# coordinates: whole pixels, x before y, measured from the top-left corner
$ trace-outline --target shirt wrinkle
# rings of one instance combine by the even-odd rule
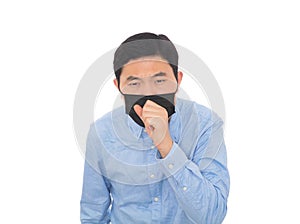
[[[94,124],[95,133],[90,130],[87,140],[86,163],[91,161],[92,166],[86,165],[84,172],[83,189],[81,201],[81,224],[102,223],[123,224],[134,223],[141,223],[188,224],[192,223],[207,224],[220,224],[224,218],[227,210],[226,204],[229,191],[229,176],[226,163],[226,149],[223,139],[222,124],[221,119],[209,109],[192,101],[176,98],[175,112],[169,119],[169,131],[174,143],[171,150],[165,158],[158,157],[159,152],[148,135],[125,111],[124,107],[118,108],[99,119]],[[101,168],[106,172],[101,173]]]

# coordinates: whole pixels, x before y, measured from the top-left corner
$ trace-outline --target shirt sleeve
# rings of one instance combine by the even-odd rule
[[[99,169],[97,165],[98,161],[96,159],[97,147],[96,149],[98,139],[95,134],[95,129],[91,127],[89,134],[88,134],[86,150],[84,170],[83,181],[82,195],[80,205],[80,218],[82,224],[105,224],[110,223],[110,211],[109,207],[111,203],[111,200],[108,181],[105,178],[99,171]]]
[[[217,224],[222,223],[227,211],[227,199],[229,192],[229,175],[227,167],[226,149],[223,138],[222,121],[218,120],[209,127],[199,138],[195,150],[189,159],[182,148],[174,142],[171,150],[167,157],[161,160],[163,172],[168,176],[168,180],[177,198],[178,202],[188,218],[194,223],[212,223]]]

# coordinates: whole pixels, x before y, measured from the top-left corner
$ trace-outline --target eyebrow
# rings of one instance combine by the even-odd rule
[[[151,75],[152,78],[157,77],[167,76],[166,75],[166,73],[164,72],[161,72],[157,73],[153,75]],[[128,79],[125,80],[129,81],[136,80],[141,80],[141,78],[140,77],[132,76],[132,75],[126,78]]]
[[[140,78],[138,77],[133,76],[129,76],[129,78],[128,76],[126,80],[129,81],[136,80],[140,80]]]
[[[157,77],[166,76],[166,73],[164,72],[160,72],[151,76],[153,77]]]

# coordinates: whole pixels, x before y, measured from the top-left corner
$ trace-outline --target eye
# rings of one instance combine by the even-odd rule
[[[128,86],[132,87],[136,87],[140,85],[140,82],[134,81],[136,82],[132,82],[128,83]]]
[[[156,82],[154,83],[158,84],[162,84],[167,80],[163,79],[159,79],[154,81]]]

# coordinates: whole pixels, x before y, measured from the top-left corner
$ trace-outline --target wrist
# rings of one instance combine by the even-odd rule
[[[170,135],[167,135],[165,139],[159,144],[157,145],[157,149],[158,149],[163,159],[164,158],[165,158],[171,150],[173,145],[173,141]]]

